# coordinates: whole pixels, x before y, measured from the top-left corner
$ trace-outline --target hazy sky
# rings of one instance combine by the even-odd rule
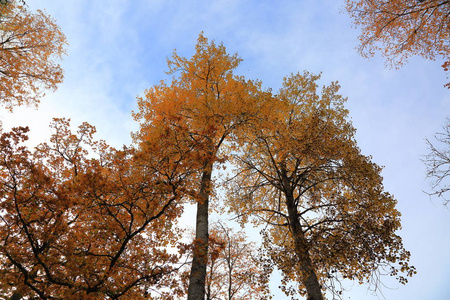
[[[429,190],[421,157],[428,152],[424,138],[432,138],[435,132],[440,130],[450,109],[450,90],[443,87],[448,79],[440,66],[442,62],[415,58],[398,70],[387,69],[382,58],[364,59],[356,51],[358,31],[352,27],[351,21],[343,10],[344,0],[307,0],[285,1],[252,0],[202,1],[146,0],[124,1],[76,0],[66,1],[44,0],[27,0],[31,9],[45,9],[59,24],[69,41],[68,54],[62,63],[65,73],[65,80],[56,93],[49,92],[37,110],[30,108],[16,109],[13,115],[1,109],[0,116],[5,128],[28,124],[31,128],[31,138],[34,143],[48,140],[50,135],[49,123],[52,117],[70,117],[74,126],[86,121],[97,127],[98,137],[117,147],[130,143],[130,132],[138,128],[130,113],[136,106],[136,96],[142,95],[145,90],[166,77],[166,59],[176,49],[182,56],[191,57],[198,35],[202,30],[205,36],[218,42],[222,41],[230,53],[237,52],[244,60],[236,73],[251,79],[260,79],[265,86],[278,90],[285,75],[306,70],[315,73],[322,72],[322,84],[337,80],[342,85],[341,93],[348,98],[347,107],[357,132],[356,137],[362,152],[373,157],[373,161],[385,167],[383,173],[386,190],[395,195],[402,218],[404,246],[412,253],[412,262],[418,272],[405,287],[385,277],[383,293],[386,298],[399,300],[450,299],[450,212],[439,199],[431,199],[422,191]],[[367,287],[355,284],[343,299],[378,299],[367,292]],[[280,284],[275,275],[272,282],[275,299],[287,299],[276,287]]]

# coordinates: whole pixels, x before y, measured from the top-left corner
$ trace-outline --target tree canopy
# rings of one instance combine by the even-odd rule
[[[24,2],[13,0],[0,2],[0,104],[11,111],[15,105],[37,105],[44,94],[45,89],[55,90],[63,78],[63,69],[56,62],[65,52],[66,38],[52,18],[41,11],[30,12]]]
[[[415,0],[411,1],[395,0],[391,1],[381,0],[347,0],[347,10],[355,23],[361,30],[359,51],[364,56],[372,56],[377,50],[385,57],[390,65],[398,65],[403,63],[412,55],[419,55],[428,59],[441,58],[445,60],[443,67],[447,72],[450,66],[450,28],[448,24],[450,13],[450,2],[445,0]],[[449,84],[445,85],[450,88]]]
[[[287,295],[294,297],[299,293],[315,300],[323,299],[321,290],[327,288],[337,296],[342,292],[334,286],[342,278],[366,282],[377,281],[379,272],[385,270],[404,284],[407,276],[411,276],[416,270],[408,264],[410,253],[403,248],[401,238],[395,233],[400,227],[400,214],[395,208],[396,200],[384,190],[380,174],[381,168],[371,162],[370,158],[361,154],[354,139],[354,129],[347,119],[347,111],[344,107],[345,98],[338,94],[339,86],[336,82],[324,87],[319,94],[317,83],[320,76],[306,72],[286,77],[282,88],[274,97],[279,100],[277,107],[267,118],[248,130],[245,145],[235,156],[237,173],[231,182],[229,189],[232,196],[228,198],[227,205],[245,222],[250,216],[256,224],[269,226],[264,236],[264,244],[271,261],[284,273],[283,288]],[[294,282],[297,286],[289,287],[289,282]],[[405,277],[398,274],[405,271]]]
[[[182,211],[176,204],[183,196],[183,173],[176,172],[173,166],[168,167],[159,155],[157,159],[148,152],[145,157],[136,155],[132,149],[117,150],[100,141],[93,140],[94,128],[86,123],[81,125],[77,133],[72,133],[67,120],[55,119],[51,126],[54,131],[49,144],[40,144],[33,153],[21,144],[26,138],[27,128],[16,128],[8,133],[3,133],[0,142],[0,279],[1,300],[14,295],[20,299],[96,299],[140,299],[153,291],[160,292],[152,299],[171,299],[181,292],[176,289],[177,283],[173,276],[180,258],[177,251],[169,252],[167,246],[176,247],[180,236],[173,223]]]

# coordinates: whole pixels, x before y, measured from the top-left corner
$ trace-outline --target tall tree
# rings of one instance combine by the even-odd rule
[[[361,44],[359,49],[362,56],[372,56],[377,50],[387,58],[388,63],[395,65],[402,64],[410,55],[419,55],[428,59],[443,58],[445,62],[443,67],[447,72],[450,66],[450,28],[448,24],[450,13],[450,1],[442,0],[413,0],[409,1],[399,0],[347,0],[347,10],[357,26],[361,27],[362,31],[360,37]],[[445,85],[450,88],[450,83]]]
[[[243,230],[236,231],[230,227],[219,222],[211,224],[210,228],[207,272],[206,281],[206,300],[232,300],[271,299],[268,284],[270,275],[272,271],[270,267],[260,260],[258,248],[254,242],[249,242],[247,237]]]
[[[139,111],[133,115],[141,125],[140,131],[136,135],[137,140],[146,143],[152,140],[170,139],[174,146],[186,153],[191,153],[185,159],[184,164],[189,164],[193,170],[197,171],[191,180],[195,185],[191,194],[193,199],[197,204],[196,231],[196,238],[194,242],[194,251],[188,293],[188,300],[203,300],[205,296],[205,283],[207,263],[208,243],[208,213],[210,197],[213,190],[212,172],[215,164],[226,161],[224,145],[227,139],[232,138],[239,129],[260,110],[264,97],[258,97],[260,88],[258,82],[248,81],[232,73],[242,60],[235,55],[229,55],[223,45],[208,41],[204,36],[199,35],[195,53],[190,60],[180,56],[175,52],[168,62],[169,68],[169,74],[180,74],[174,77],[170,85],[162,83],[149,89],[146,93],[144,98],[138,99]]]
[[[37,105],[43,94],[43,89],[50,89],[55,90],[63,78],[63,72],[60,66],[55,61],[65,53],[66,38],[52,18],[41,11],[30,12],[23,1],[12,0],[0,2],[0,103],[10,111],[17,105]]]
[[[447,206],[450,200],[447,195],[450,190],[450,184],[448,180],[450,176],[450,120],[449,118],[443,128],[443,132],[440,132],[435,135],[435,140],[432,144],[431,140],[426,139],[430,153],[423,158],[427,169],[427,176],[431,181],[431,186],[433,190],[429,195],[435,195],[442,198]]]
[[[150,295],[154,299],[172,299],[183,292],[175,288],[177,283],[172,275],[179,261],[179,256],[176,251],[168,252],[167,247],[177,245],[180,236],[174,228],[175,218],[181,214],[181,206],[174,205],[182,199],[185,173],[179,171],[180,165],[168,165],[162,154],[173,155],[164,149],[153,148],[157,154],[150,152],[138,154],[132,149],[115,150],[103,142],[93,140],[94,128],[86,123],[82,124],[76,134],[71,132],[67,120],[55,119],[51,126],[54,131],[49,144],[40,144],[33,153],[21,144],[26,138],[27,128],[15,128],[11,132],[2,134],[0,143],[0,299],[143,299]]]
[[[308,300],[323,300],[322,290],[328,288],[337,296],[342,291],[333,288],[334,279],[345,278],[361,282],[377,280],[379,271],[384,269],[404,284],[407,279],[399,274],[399,270],[411,276],[415,271],[408,263],[410,254],[403,247],[400,237],[394,233],[400,228],[400,214],[395,208],[396,201],[384,190],[380,173],[381,169],[367,157],[361,154],[354,139],[354,129],[346,119],[347,111],[343,106],[345,99],[338,94],[339,86],[336,82],[324,87],[319,94],[316,82],[321,76],[305,73],[288,76],[277,96],[278,104],[269,116],[248,130],[246,146],[236,154],[237,173],[230,186],[230,196],[227,201],[232,210],[245,221],[251,216],[255,223],[268,225],[264,241],[267,254],[284,275],[283,284],[284,292],[294,298],[296,294],[307,295]],[[288,286],[289,282],[298,283],[296,288]]]
[[[231,228],[220,223],[213,225],[211,231],[216,246],[214,251],[210,251],[210,262],[208,270],[207,282],[208,294],[207,299],[211,300],[216,299],[231,300],[270,299],[268,287],[268,282],[270,274],[270,270],[266,270],[259,260],[258,256],[258,252],[255,244],[247,241],[247,237],[242,230],[236,232]],[[211,297],[214,293],[215,297]]]

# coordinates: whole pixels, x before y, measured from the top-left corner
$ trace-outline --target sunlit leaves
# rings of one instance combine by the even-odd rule
[[[263,99],[256,97],[260,94],[259,87],[260,83],[246,80],[233,74],[233,71],[241,61],[236,55],[229,55],[223,45],[208,41],[204,36],[200,34],[196,47],[196,53],[189,59],[180,56],[175,52],[169,62],[169,73],[174,75],[170,85],[164,82],[147,90],[144,97],[138,99],[139,111],[134,113],[135,119],[140,122],[141,128],[137,136],[142,140],[147,140],[164,133],[175,132],[185,135],[185,139],[189,140],[190,145],[195,144],[196,154],[204,159],[217,159],[216,153],[226,137],[233,134],[235,130],[258,112]]]

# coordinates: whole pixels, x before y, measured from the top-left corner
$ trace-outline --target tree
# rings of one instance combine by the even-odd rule
[[[65,52],[66,39],[52,18],[40,11],[34,13],[29,11],[23,1],[12,0],[0,3],[0,90],[1,104],[10,111],[17,105],[37,105],[43,95],[43,89],[50,89],[55,90],[63,78],[63,72],[59,64],[55,63],[56,59],[61,57]]]
[[[410,1],[396,0],[392,1],[382,0],[347,0],[346,8],[356,25],[361,27],[360,43],[359,51],[364,56],[372,56],[376,51],[380,51],[386,58],[390,65],[399,65],[404,62],[412,55],[419,55],[428,59],[442,58],[446,61],[442,66],[446,72],[450,66],[450,46],[448,42],[450,38],[450,28],[447,23],[450,15],[450,1],[442,0],[414,0]],[[450,83],[445,85],[450,89]]]
[[[51,126],[54,131],[49,144],[41,144],[32,153],[23,145],[28,129],[15,127],[11,132],[2,134],[0,144],[0,299],[145,299],[172,299],[183,292],[177,288],[174,272],[178,267],[180,256],[175,250],[180,236],[174,225],[175,220],[182,212],[177,202],[181,201],[183,193],[184,172],[178,172],[177,165],[167,166],[163,150],[156,153],[139,153],[131,148],[120,150],[113,149],[102,141],[93,141],[94,128],[87,123],[83,123],[76,134],[71,133],[68,120],[55,119]],[[168,247],[175,248],[170,253]]]
[[[213,251],[210,251],[207,281],[207,299],[241,300],[260,299],[270,299],[270,295],[268,289],[268,281],[271,270],[264,269],[264,267],[259,260],[256,245],[251,242],[247,242],[247,237],[242,230],[236,232],[231,228],[219,223],[212,225],[211,235],[215,242],[216,247],[213,247]]]
[[[238,300],[267,299],[271,298],[268,287],[269,276],[272,270],[263,264],[260,260],[258,250],[254,242],[247,242],[247,237],[243,230],[236,231],[218,221],[210,226],[207,273],[206,280],[206,300]]]
[[[428,194],[435,195],[442,198],[447,206],[450,200],[447,198],[447,194],[450,190],[450,186],[448,182],[448,179],[450,175],[450,122],[448,119],[446,124],[443,128],[444,131],[435,135],[436,141],[440,144],[442,148],[438,148],[431,142],[428,139],[426,140],[430,153],[426,155],[424,160],[427,170],[426,177],[431,179],[431,186],[434,191]]]
[[[410,253],[404,249],[400,237],[394,233],[400,228],[400,214],[395,208],[396,201],[384,190],[380,173],[381,169],[367,157],[361,154],[354,139],[354,129],[346,119],[348,111],[343,107],[345,99],[338,94],[339,86],[336,82],[324,87],[319,95],[316,81],[321,77],[307,72],[286,77],[280,93],[274,96],[279,103],[269,116],[248,130],[245,146],[235,156],[237,172],[229,186],[230,193],[227,202],[233,212],[237,213],[244,223],[249,217],[257,224],[269,226],[264,235],[264,245],[268,256],[283,273],[283,288],[285,293],[293,298],[299,293],[311,300],[323,300],[322,290],[327,288],[338,297],[342,291],[333,286],[339,278],[378,283],[379,273],[384,270],[404,284],[407,280],[398,273],[403,271],[410,277],[416,270],[408,264]],[[298,287],[289,286],[290,281]]]
[[[135,135],[137,141],[144,144],[153,140],[166,140],[170,148],[176,148],[185,153],[183,164],[196,171],[190,180],[194,185],[190,196],[197,203],[196,234],[188,294],[188,300],[203,300],[205,296],[205,282],[207,267],[208,239],[208,213],[210,197],[213,190],[212,174],[214,165],[225,162],[227,158],[225,148],[227,140],[231,141],[239,130],[262,109],[263,98],[261,95],[259,83],[246,80],[232,73],[241,61],[236,55],[229,55],[223,45],[217,45],[200,34],[196,47],[196,51],[190,60],[180,56],[175,52],[168,62],[170,74],[179,73],[178,77],[174,77],[169,86],[164,82],[147,90],[144,98],[138,99],[139,111],[133,115],[141,125],[140,131]]]

